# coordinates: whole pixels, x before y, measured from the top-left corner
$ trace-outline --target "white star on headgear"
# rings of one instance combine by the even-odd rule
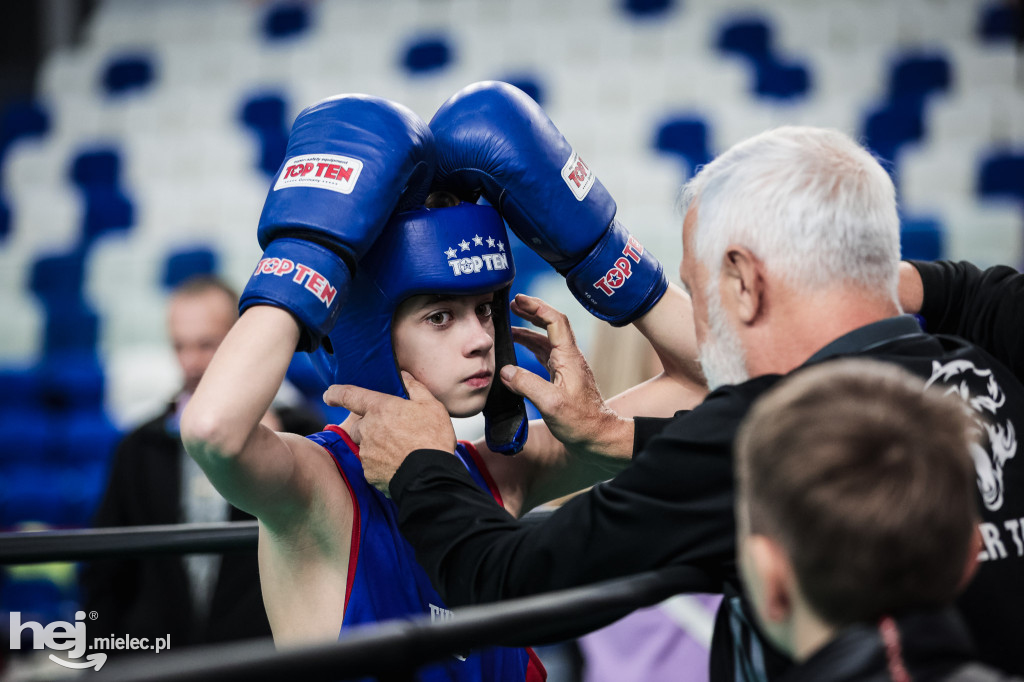
[[[450,259],[455,258],[457,254],[456,250],[452,247],[451,247],[444,252],[446,255],[448,259]]]
[[[486,241],[487,241],[488,247],[493,248],[495,244],[495,241],[493,237],[488,237]]]
[[[461,250],[466,251],[464,250],[469,250],[470,246],[470,244],[465,240],[464,240],[459,243]]]
[[[504,252],[504,246],[503,242],[499,241],[498,244],[499,251]]]
[[[482,246],[483,244],[483,238],[478,235],[477,235],[473,237],[473,241],[474,245],[478,246]]]

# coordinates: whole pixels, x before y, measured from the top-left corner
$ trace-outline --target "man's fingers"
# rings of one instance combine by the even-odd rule
[[[513,302],[516,314],[536,325],[545,329],[552,346],[563,347],[575,347],[575,338],[567,317],[562,313],[540,299],[522,294],[517,294]]]
[[[429,401],[433,402],[436,398],[430,392],[425,385],[420,382],[409,372],[402,370],[401,376],[407,391],[411,400],[416,401]]]
[[[383,400],[391,399],[391,396],[352,385],[332,385],[324,392],[323,399],[327,405],[343,407],[360,416],[364,416],[368,410],[372,409]]]
[[[511,327],[512,333],[513,341],[527,349],[537,357],[541,364],[546,365],[551,351],[551,345],[546,335],[538,332],[520,327]]]
[[[549,382],[528,370],[511,365],[505,365],[501,370],[500,375],[503,382],[513,392],[526,398],[533,402],[542,413],[544,412],[543,405],[547,405],[558,390]]]
[[[515,314],[527,320],[532,322],[541,301],[540,299],[524,294],[517,294],[510,303],[510,307]]]

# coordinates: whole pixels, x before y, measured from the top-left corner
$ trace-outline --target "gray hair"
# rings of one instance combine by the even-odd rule
[[[845,282],[896,300],[900,249],[895,189],[889,175],[867,150],[839,131],[819,128],[788,126],[767,131],[735,145],[699,171],[681,190],[680,207],[684,216],[693,200],[699,203],[695,233],[695,255],[717,282],[723,255],[730,243],[744,246],[765,263],[766,268],[802,291],[815,291]]]

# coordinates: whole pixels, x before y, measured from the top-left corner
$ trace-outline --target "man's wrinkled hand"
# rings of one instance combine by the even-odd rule
[[[350,385],[332,385],[324,394],[325,404],[340,406],[361,417],[359,424],[360,441],[359,454],[366,480],[379,489],[385,489],[408,454],[417,449],[434,449],[454,453],[456,439],[450,418],[444,406],[419,381],[403,370],[402,377],[410,397],[408,400]]]
[[[578,347],[567,317],[538,298],[518,294],[511,304],[512,311],[521,318],[545,330],[547,335],[523,328],[513,328],[514,340],[528,349],[546,366],[551,378],[549,382],[527,370],[509,365],[500,369],[501,379],[511,390],[529,399],[536,407],[553,435],[570,449],[616,456],[628,456],[632,449],[633,430],[631,421],[621,418],[605,404],[590,368]]]

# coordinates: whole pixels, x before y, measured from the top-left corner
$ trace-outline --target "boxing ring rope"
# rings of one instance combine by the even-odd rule
[[[453,618],[433,623],[428,615],[351,628],[339,642],[276,650],[270,639],[163,652],[158,657],[144,654],[115,659],[98,672],[88,674],[96,682],[308,679],[337,680],[368,676],[387,681],[413,679],[414,671],[424,664],[481,646],[542,644],[572,638],[601,627],[638,608],[658,603],[681,591],[684,584],[691,590],[701,581],[708,592],[717,588],[705,575],[690,567],[667,567],[659,570],[586,586],[514,600],[457,609]],[[253,521],[118,528],[0,533],[0,565],[95,559],[112,556],[254,551],[257,545],[258,524]],[[551,510],[539,510],[522,517],[528,523],[542,521]]]
[[[0,534],[0,565],[30,564],[47,562],[88,560],[129,554],[135,556],[163,554],[218,553],[241,551],[256,551],[258,526],[256,521],[160,525],[114,528],[5,532]]]
[[[70,561],[89,560],[123,555],[142,556],[166,554],[217,553],[244,551],[255,551],[257,547],[258,525],[256,521],[240,521],[185,524],[178,524],[63,530],[0,532],[0,565],[34,564],[55,561]],[[538,523],[552,513],[553,509],[536,509],[520,518],[523,523]]]
[[[589,631],[621,617],[637,608],[657,603],[678,592],[684,578],[692,576],[685,567],[672,567],[574,589],[492,604],[457,609],[453,619],[432,623],[428,615],[353,628],[339,642],[275,650],[269,640],[193,648],[184,651],[112,661],[108,667],[88,677],[96,682],[152,682],[253,681],[291,679],[314,680],[337,680],[371,676],[381,680],[411,680],[417,667],[475,647],[497,644],[526,644],[556,641]]]

